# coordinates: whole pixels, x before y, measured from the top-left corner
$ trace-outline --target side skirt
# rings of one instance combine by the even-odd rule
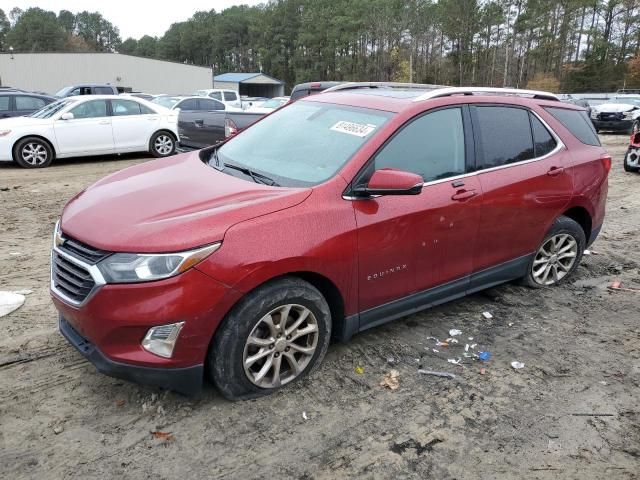
[[[469,294],[507,282],[524,276],[533,254],[529,254],[451,282],[420,292],[411,295],[365,311],[359,314],[359,327],[357,331],[363,331],[391,321],[443,303],[463,297]],[[356,315],[349,317],[349,322],[354,327]],[[348,329],[355,333],[355,327]]]

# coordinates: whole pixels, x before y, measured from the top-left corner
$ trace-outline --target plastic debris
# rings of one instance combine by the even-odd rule
[[[53,430],[54,434],[58,435],[64,431],[64,428],[62,426],[58,425],[54,427],[53,426]]]
[[[592,254],[592,252],[590,250],[586,249],[583,251],[583,255],[586,256],[588,256]]]
[[[458,342],[458,340],[453,338],[447,338],[445,341],[451,344],[457,344]]]
[[[488,361],[490,358],[491,357],[491,353],[487,351],[483,351],[478,353],[478,358],[482,361]]]
[[[473,337],[468,337],[468,340],[471,341],[475,338]]]
[[[455,374],[444,372],[433,371],[420,369],[419,371],[418,369],[418,373],[426,375],[430,375],[440,377],[452,379],[455,379]]]
[[[391,390],[395,390],[399,388],[399,379],[398,381],[399,373],[397,370],[392,370],[386,374],[382,380],[379,385],[383,387],[389,388]]]
[[[432,349],[434,353],[439,353],[439,350],[435,349]]]
[[[486,368],[481,368],[479,373],[481,374],[479,375],[485,375],[486,373]]]
[[[509,325],[507,326],[511,327],[515,324],[512,322],[511,322],[507,324]]]
[[[613,281],[609,287],[610,289],[629,292],[640,293],[640,289],[636,288],[625,288],[621,287],[621,282],[617,280]]]
[[[12,292],[6,291],[0,291],[0,317],[5,316],[21,307],[24,303],[25,299],[24,295]]]
[[[460,358],[456,359],[450,359],[446,360],[450,363],[455,364],[457,364],[455,365],[460,364],[461,360]]]
[[[155,439],[163,440],[167,441],[171,441],[173,438],[172,434],[170,432],[154,431],[149,432],[152,434]]]
[[[469,344],[466,344],[464,349],[466,353],[467,351],[468,353],[469,348]]]
[[[302,416],[304,420],[308,420],[308,417],[305,411],[303,411],[302,414]]]
[[[492,319],[493,317],[493,316],[490,312],[486,311],[482,313],[482,314],[485,319]]]
[[[26,289],[21,289],[23,290],[18,290],[11,292],[13,293],[21,295],[28,295],[34,292],[32,291],[34,290]]]
[[[456,336],[461,335],[462,332],[460,330],[456,329],[452,329],[450,330],[449,331],[449,335],[452,337]]]
[[[478,345],[474,343],[475,344],[471,344],[470,347],[472,349],[476,349],[474,348]]]
[[[448,347],[449,345],[449,343],[445,341],[446,342],[437,341],[436,346],[441,346]]]
[[[387,360],[388,363],[391,364],[395,363],[395,361],[396,361],[394,357],[388,357]]]
[[[356,366],[354,371],[355,371],[356,374],[364,374],[364,368],[361,366]]]
[[[521,369],[525,367],[525,364],[521,362],[516,361],[512,361],[514,362],[511,362],[511,367],[515,369]]]

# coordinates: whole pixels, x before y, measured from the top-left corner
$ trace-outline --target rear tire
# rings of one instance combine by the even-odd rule
[[[625,172],[636,172],[640,171],[640,149],[629,148],[625,155],[624,161],[623,163]]]
[[[326,353],[331,335],[331,316],[329,307],[323,295],[312,285],[298,278],[287,277],[266,283],[248,294],[232,309],[218,329],[211,343],[207,357],[207,366],[211,380],[224,397],[230,400],[243,400],[271,394],[285,385],[296,381],[308,375],[320,364]]]
[[[174,154],[176,149],[176,139],[174,135],[166,131],[158,131],[151,138],[149,146],[149,150],[152,155],[157,158],[162,158],[170,156]]]
[[[527,268],[527,273],[521,280],[521,284],[534,288],[538,288],[555,285],[564,281],[574,273],[580,263],[586,244],[585,232],[577,222],[565,216],[560,216],[554,223],[533,256]]]
[[[18,165],[23,168],[44,168],[49,166],[53,160],[54,154],[53,150],[49,144],[41,138],[35,137],[26,137],[16,143],[13,150],[13,158]]]

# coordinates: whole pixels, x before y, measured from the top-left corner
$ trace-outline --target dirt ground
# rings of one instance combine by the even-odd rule
[[[122,478],[143,479],[208,478],[241,479],[274,478],[315,479],[353,478],[434,479],[537,478],[623,479],[640,478],[640,293],[607,290],[611,280],[620,279],[623,287],[640,288],[640,175],[624,173],[621,163],[628,136],[605,135],[601,138],[613,157],[607,218],[602,233],[570,284],[536,291],[509,284],[405,318],[355,337],[347,344],[333,345],[320,369],[308,379],[267,398],[233,404],[222,399],[210,385],[197,400],[99,375],[57,332],[57,317],[48,293],[50,234],[65,202],[77,192],[104,175],[148,159],[128,157],[61,161],[46,170],[31,171],[0,165],[0,290],[32,289],[23,307],[0,320],[0,479]],[[467,343],[493,354],[484,366],[462,356]],[[445,339],[453,327],[462,330],[458,343],[434,353],[434,338]],[[399,371],[399,388],[393,392],[378,385],[392,368]],[[454,380],[419,374],[418,368],[456,373]],[[154,438],[153,431],[169,432],[170,438]],[[515,360],[526,364],[520,371],[509,366]],[[462,365],[449,364],[446,359],[461,357]],[[493,313],[493,319],[483,319],[484,310]]]

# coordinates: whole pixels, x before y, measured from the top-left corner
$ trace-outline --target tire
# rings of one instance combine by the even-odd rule
[[[585,234],[581,226],[569,217],[561,216],[556,220],[536,251],[528,265],[526,275],[521,279],[521,283],[529,287],[538,288],[555,285],[564,281],[574,273],[580,263],[586,244]],[[544,276],[548,268],[548,276]],[[562,252],[559,256],[557,252]]]
[[[633,123],[629,133],[632,134],[634,134],[640,131],[640,120],[635,120]]]
[[[629,148],[625,155],[623,163],[625,172],[636,172],[640,171],[640,149]]]
[[[223,396],[230,400],[244,400],[271,394],[285,385],[299,380],[310,374],[320,364],[326,353],[331,335],[331,316],[329,307],[323,295],[312,285],[295,277],[286,277],[265,284],[246,295],[231,311],[220,326],[211,343],[207,357],[207,369],[211,380]],[[284,312],[288,312],[284,335],[280,333],[280,320]],[[295,339],[295,332],[311,332]],[[296,374],[291,357],[301,371]],[[295,322],[304,316],[304,320],[298,326]],[[276,367],[279,373],[276,380]],[[302,353],[299,348],[304,349],[306,353]]]
[[[13,150],[13,158],[18,165],[23,168],[44,168],[49,166],[53,160],[54,154],[52,147],[47,142],[40,138],[36,137],[25,137],[16,143]]]
[[[155,158],[162,158],[170,156],[174,154],[176,149],[176,138],[172,133],[165,131],[159,131],[152,136],[149,145],[149,151]]]

